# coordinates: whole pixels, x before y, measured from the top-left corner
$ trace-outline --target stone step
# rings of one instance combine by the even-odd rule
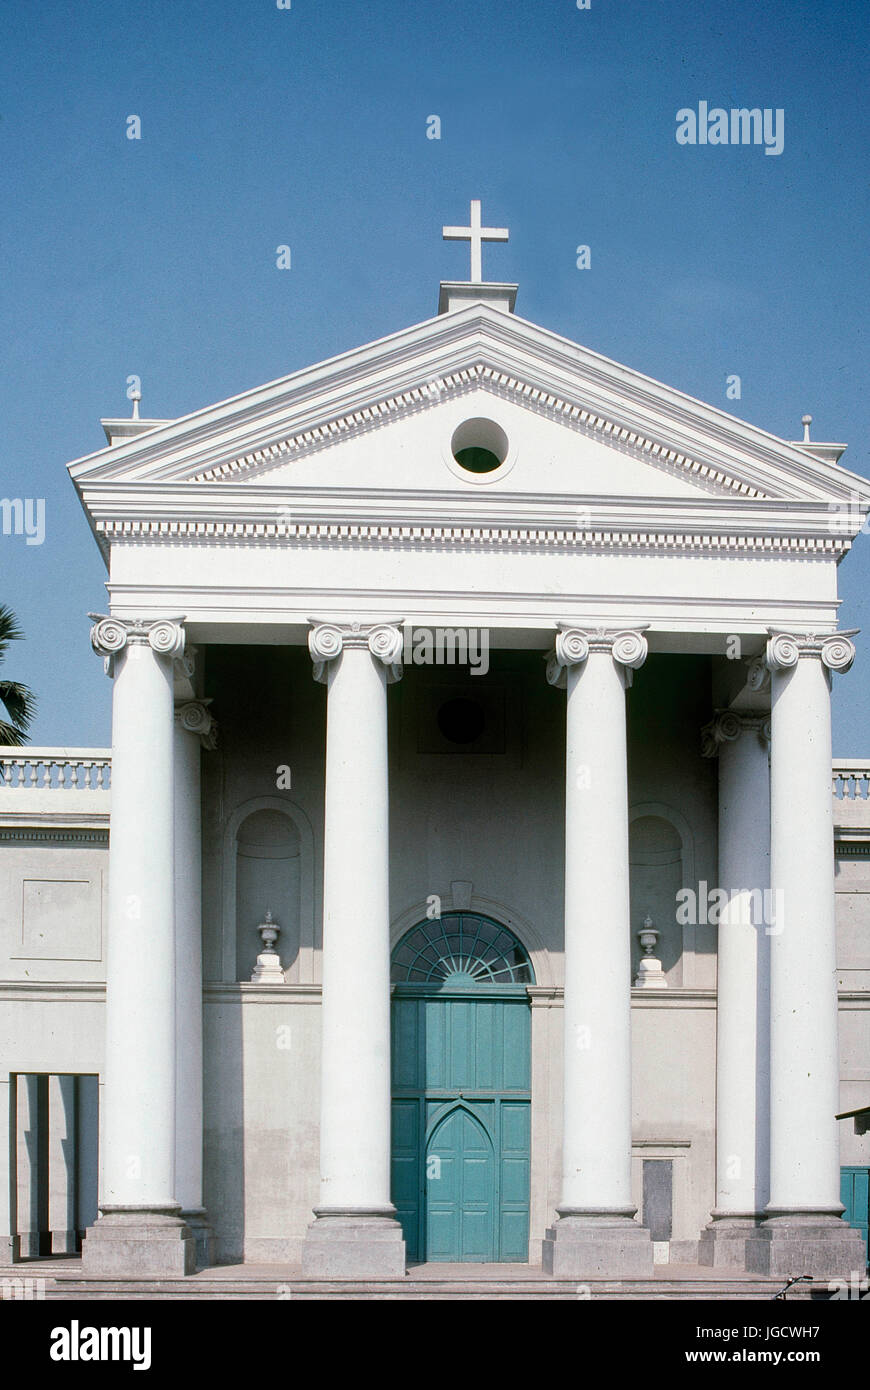
[[[544,1279],[406,1279],[402,1281],[366,1280],[244,1280],[210,1279],[199,1276],[185,1280],[96,1280],[62,1279],[46,1281],[44,1298],[52,1301],[97,1300],[242,1300],[297,1301],[398,1300],[582,1300],[587,1298],[614,1300],[715,1300],[748,1301],[771,1300],[782,1285],[782,1280],[750,1279],[719,1279],[685,1280],[660,1279],[571,1281]],[[808,1300],[813,1292],[827,1294],[826,1284],[801,1286],[789,1291],[788,1301]]]
[[[402,1280],[333,1279],[317,1280],[300,1278],[298,1267],[218,1267],[187,1277],[147,1278],[83,1277],[78,1260],[33,1262],[0,1268],[0,1300],[38,1295],[48,1301],[188,1300],[323,1301],[372,1300],[376,1301],[549,1300],[576,1301],[584,1299],[678,1301],[770,1301],[782,1287],[783,1279],[687,1267],[651,1277],[628,1279],[591,1278],[587,1280],[552,1279],[529,1267],[459,1267],[414,1269]],[[830,1297],[826,1280],[790,1288],[786,1301],[807,1301],[812,1297]]]

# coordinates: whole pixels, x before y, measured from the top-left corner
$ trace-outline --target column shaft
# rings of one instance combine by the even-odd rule
[[[700,1257],[701,1264],[743,1266],[746,1238],[759,1225],[769,1192],[769,935],[776,930],[775,905],[770,890],[770,784],[767,739],[770,727],[764,715],[742,716],[725,711],[705,731],[711,741],[707,753],[718,752],[719,842],[718,885],[729,897],[719,917],[717,951],[716,1158],[716,1196],[712,1224],[701,1236]]]
[[[591,653],[585,663],[568,669],[567,723],[564,1058],[565,1072],[562,1208],[611,1209],[631,1215],[631,1158],[630,929],[625,701],[622,674],[609,653]]]
[[[389,830],[386,671],[377,636],[385,637],[393,661],[401,651],[401,633],[391,628],[348,631],[330,628],[325,640],[328,685],[324,865],[320,1204],[303,1251],[303,1267],[312,1274],[347,1273],[397,1274],[404,1271],[404,1243],[390,1198],[390,1041]],[[322,655],[324,628],[311,633],[312,654]]]
[[[848,669],[855,651],[845,634],[827,637],[774,634],[768,644],[767,664],[772,668],[771,816],[771,885],[777,909],[776,927],[771,936],[771,1154],[769,1215],[756,1236],[747,1242],[747,1268],[777,1274],[806,1271],[821,1279],[862,1267],[859,1235],[840,1220],[837,1114],[839,1078],[831,756],[830,669]]]
[[[330,673],[327,734],[324,893],[321,1205],[328,1208],[390,1208],[390,1158],[388,793],[385,670],[365,649],[346,648]]]
[[[647,644],[636,634],[587,634],[571,631],[559,634],[551,679],[559,666],[565,667],[567,691],[563,1166],[559,1219],[543,1243],[543,1266],[547,1273],[567,1276],[598,1273],[650,1273],[653,1249],[647,1232],[633,1220],[636,1210],[631,1198],[631,985],[625,668],[642,664]]]
[[[174,781],[175,881],[176,1070],[176,1197],[196,1240],[198,1266],[214,1263],[214,1236],[203,1207],[203,1061],[201,761],[203,738],[213,747],[213,723],[206,706],[198,702],[188,702],[175,712],[175,777]]]
[[[175,1189],[175,984],[173,656],[183,648],[183,634],[174,623],[129,625],[104,618],[92,632],[95,648],[109,651],[114,671],[112,757],[112,790],[107,968],[106,1030],[101,1217],[86,1237],[83,1253],[85,1269],[131,1269],[188,1273],[192,1270],[192,1238],[180,1219]]]
[[[839,1162],[837,1125],[839,1077],[837,1006],[829,675],[818,659],[806,658],[787,671],[773,673],[771,810],[772,814],[771,869],[772,887],[781,894],[784,914],[782,930],[772,937],[771,1134],[771,1207],[778,1209],[826,1209],[839,1215]]]
[[[173,859],[173,699],[171,666],[144,644],[134,644],[116,659],[113,699],[112,786],[106,1023],[105,1164],[101,1205],[175,1210],[175,969]]]

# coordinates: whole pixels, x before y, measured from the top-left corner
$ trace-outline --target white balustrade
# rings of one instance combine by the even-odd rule
[[[51,748],[0,746],[0,790],[27,790],[109,791],[111,782],[111,749]]]
[[[832,790],[834,798],[838,800],[870,800],[870,760],[850,759],[834,759],[832,763]]]

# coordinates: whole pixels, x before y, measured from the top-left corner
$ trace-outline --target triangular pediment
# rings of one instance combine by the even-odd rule
[[[386,499],[396,520],[403,507],[413,514],[483,520],[502,506],[520,524],[524,508],[539,515],[551,504],[560,525],[570,524],[570,511],[590,506],[593,522],[606,504],[625,505],[642,522],[647,502],[661,528],[691,512],[695,529],[725,529],[734,535],[745,515],[757,529],[773,513],[797,519],[805,534],[823,532],[826,509],[848,501],[856,515],[855,533],[870,502],[870,485],[824,454],[781,439],[526,321],[477,302],[174,421],[164,423],[69,465],[96,530],[125,513],[122,498],[136,496],[134,515],[145,519],[152,498],[161,518],[207,513],[218,517],[243,503],[251,508],[285,494],[292,506],[316,497],[373,505]],[[478,416],[493,419],[505,432],[511,461],[490,479],[470,478],[454,465],[450,442],[459,423]]]

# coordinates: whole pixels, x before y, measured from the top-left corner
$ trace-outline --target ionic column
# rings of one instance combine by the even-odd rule
[[[771,936],[771,1140],[770,1195],[765,1223],[747,1243],[747,1269],[778,1275],[809,1273],[822,1279],[864,1268],[861,1237],[840,1220],[837,1114],[839,1078],[831,763],[830,672],[849,669],[855,654],[848,633],[822,636],[771,632],[766,659],[772,674],[771,809],[771,885],[777,908],[776,930]]]
[[[99,1220],[89,1230],[82,1250],[85,1273],[191,1274],[194,1267],[194,1240],[181,1218],[175,1187],[175,977],[173,660],[182,654],[185,635],[178,619],[150,622],[99,618],[91,633],[94,649],[107,657],[107,669],[113,676],[112,788],[106,1006],[106,1051],[103,1120],[104,1146]]]
[[[328,685],[324,860],[320,1202],[303,1248],[303,1270],[318,1278],[336,1274],[402,1276],[405,1266],[405,1245],[390,1197],[390,995],[388,782],[386,684],[401,675],[402,631],[394,625],[315,624],[308,638],[316,679]]]
[[[704,1265],[744,1267],[746,1240],[759,1226],[769,1194],[769,936],[776,930],[775,902],[770,891],[770,836],[769,715],[724,711],[703,729],[703,754],[719,758],[719,840],[718,887],[729,895],[718,921],[717,974],[716,1133],[716,1198],[710,1226],[701,1234],[699,1261]]]
[[[548,667],[548,680],[567,689],[563,1160],[562,1192],[557,1220],[543,1242],[543,1269],[554,1276],[644,1274],[653,1271],[650,1234],[633,1219],[637,1211],[631,1197],[631,981],[627,767],[625,691],[633,671],[644,662],[648,646],[640,631],[598,632],[567,628],[560,631]]]
[[[175,707],[175,786],[174,809],[175,845],[176,1070],[176,1196],[182,1208],[182,1217],[193,1233],[196,1243],[196,1263],[200,1268],[214,1263],[215,1237],[203,1204],[203,1049],[201,750],[216,747],[216,726],[205,702],[187,701]]]

